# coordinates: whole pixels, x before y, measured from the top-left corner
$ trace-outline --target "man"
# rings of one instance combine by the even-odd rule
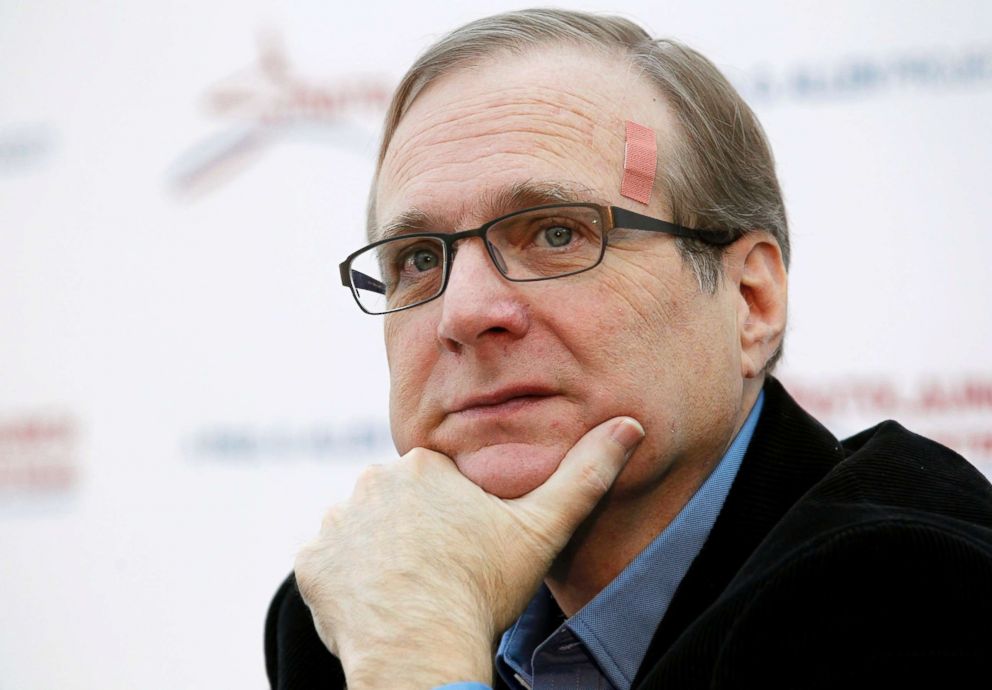
[[[370,245],[342,263],[342,277],[364,311],[383,316],[391,379],[391,425],[400,459],[362,474],[349,501],[329,509],[319,537],[304,550],[270,608],[266,637],[267,667],[273,688],[441,688],[817,687],[962,682],[986,670],[992,597],[992,489],[978,473],[952,452],[887,422],[841,444],[801,410],[769,375],[781,348],[786,319],[788,230],[770,152],[756,118],[717,70],[699,54],[672,42],[654,41],[627,20],[536,9],[489,18],[463,27],[434,45],[403,79],[389,112],[369,212]]]

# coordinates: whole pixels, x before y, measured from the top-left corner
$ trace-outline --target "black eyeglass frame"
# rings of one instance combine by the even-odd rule
[[[608,233],[617,228],[661,233],[697,241],[716,246],[728,246],[746,233],[739,229],[693,229],[618,207],[585,202],[547,204],[520,210],[506,214],[490,221],[477,228],[449,233],[439,232],[425,232],[411,233],[382,239],[365,246],[349,255],[338,267],[343,286],[348,287],[360,309],[369,315],[381,315],[406,310],[429,302],[441,296],[446,290],[455,253],[455,243],[467,238],[480,237],[492,262],[503,277],[512,282],[533,282],[556,279],[583,273],[601,264],[608,242]],[[502,259],[493,253],[493,248],[485,237],[491,227],[517,215],[541,210],[568,207],[582,207],[596,210],[604,222],[601,235],[602,239],[600,251],[596,261],[589,266],[572,272],[551,276],[528,278],[510,278],[501,264]],[[443,275],[440,288],[436,294],[425,300],[401,307],[384,311],[370,311],[363,306],[358,294],[359,287],[354,284],[351,275],[351,263],[358,256],[371,249],[398,239],[422,238],[439,239],[443,245]],[[365,286],[365,290],[379,286]]]

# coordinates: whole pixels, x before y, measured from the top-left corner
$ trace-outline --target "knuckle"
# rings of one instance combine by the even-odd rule
[[[434,452],[422,447],[415,447],[406,453],[403,457],[404,461],[410,464],[420,464],[431,461],[429,460],[434,454]]]
[[[591,495],[598,496],[606,492],[610,485],[609,478],[600,466],[594,463],[584,465],[580,470],[579,476],[582,487]]]
[[[422,475],[432,471],[437,467],[441,456],[437,453],[425,448],[418,447],[411,450],[403,456],[403,460],[408,469],[418,475]]]
[[[375,463],[367,466],[362,470],[359,476],[359,480],[367,480],[372,481],[382,476],[385,470],[385,466],[379,463]]]
[[[342,507],[340,504],[334,504],[325,513],[322,522],[321,528],[322,532],[332,531],[337,526],[341,519]]]
[[[312,547],[306,546],[298,553],[294,563],[294,573],[297,587],[304,599],[308,600],[309,596],[312,592],[316,584],[316,576],[314,567],[313,566]]]
[[[385,471],[385,467],[380,464],[373,464],[364,468],[357,477],[355,486],[356,490],[365,490],[375,486],[382,482]]]
[[[325,540],[317,540],[306,545],[297,554],[294,564],[294,575],[298,591],[303,599],[309,606],[325,599],[329,581],[336,577],[335,559],[334,555],[327,547],[332,545]]]

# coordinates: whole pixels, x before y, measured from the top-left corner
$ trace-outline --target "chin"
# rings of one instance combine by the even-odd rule
[[[520,443],[503,443],[484,447],[478,450],[459,453],[454,456],[456,465],[463,475],[488,493],[504,499],[516,498],[528,493],[545,482],[555,471],[567,450],[558,447]]]

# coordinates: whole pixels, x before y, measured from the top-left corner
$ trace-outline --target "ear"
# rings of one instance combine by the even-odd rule
[[[738,300],[738,327],[741,349],[741,370],[743,378],[755,378],[760,376],[768,362],[782,343],[787,317],[787,274],[779,245],[770,235],[762,230],[746,235],[735,244],[733,253],[736,259],[733,274],[735,284],[739,291]]]

